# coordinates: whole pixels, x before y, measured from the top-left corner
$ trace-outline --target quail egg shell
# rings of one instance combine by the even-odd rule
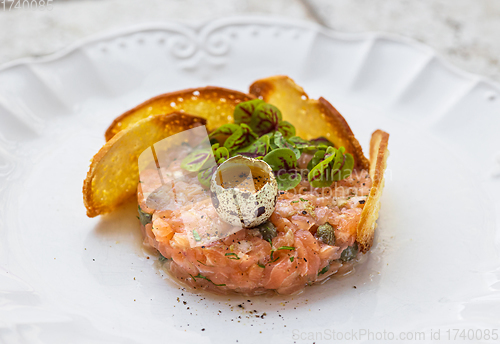
[[[249,228],[257,226],[265,222],[271,216],[275,209],[278,193],[278,186],[273,172],[270,166],[264,161],[241,156],[236,156],[227,160],[220,165],[212,177],[210,187],[212,202],[220,218],[231,225]]]

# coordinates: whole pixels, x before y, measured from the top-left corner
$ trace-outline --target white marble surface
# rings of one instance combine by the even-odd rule
[[[0,7],[0,64],[22,57],[44,55],[58,50],[83,37],[103,31],[145,22],[170,20],[203,21],[216,17],[232,15],[261,14],[276,15],[322,22],[335,30],[346,32],[384,31],[407,36],[429,45],[454,64],[468,71],[488,76],[500,81],[500,5],[500,1],[495,0],[273,0],[79,0],[54,0],[53,11],[37,11],[21,10],[3,11]],[[309,1],[310,8],[303,3]]]
[[[489,76],[500,81],[500,1],[496,0],[323,0],[310,0],[311,4],[318,9],[318,14],[328,26],[336,30],[346,32],[385,31],[410,37],[431,46],[453,63],[461,68],[471,72]]]

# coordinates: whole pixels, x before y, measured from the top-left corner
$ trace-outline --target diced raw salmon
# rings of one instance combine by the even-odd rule
[[[152,210],[145,205],[144,194],[153,190],[138,188],[138,200],[142,209],[153,211],[153,222],[142,227],[145,244],[156,248],[166,258],[169,271],[182,282],[194,288],[208,289],[220,293],[235,292],[249,294],[258,294],[271,290],[284,294],[294,293],[301,290],[304,286],[324,279],[338,271],[343,271],[344,264],[339,259],[343,250],[355,242],[357,228],[364,202],[370,190],[371,181],[366,171],[354,171],[350,177],[334,184],[330,188],[314,189],[303,183],[297,189],[279,193],[275,211],[269,219],[277,228],[277,236],[270,242],[264,240],[257,230],[245,229],[206,245],[191,247],[188,235],[194,228],[203,233],[203,229],[216,223],[222,229],[227,225],[219,219],[207,193],[197,182],[196,176],[185,176],[181,181],[171,180],[172,190],[175,194],[175,201],[164,209]],[[335,241],[332,246],[324,243],[316,236],[317,227],[328,222],[334,229]],[[179,158],[161,172],[167,178],[180,170]],[[147,178],[152,178],[152,185],[156,184],[158,173],[144,172],[141,176],[142,185],[147,184]]]

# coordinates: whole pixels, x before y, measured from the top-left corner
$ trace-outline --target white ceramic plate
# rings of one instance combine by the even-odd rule
[[[0,72],[0,337],[6,343],[142,343],[147,342],[182,343],[330,342],[331,331],[357,333],[353,342],[369,339],[368,330],[376,340],[384,331],[397,336],[424,330],[427,338],[440,329],[441,341],[454,329],[476,330],[472,342],[482,333],[484,343],[487,331],[500,328],[499,200],[500,190],[500,94],[498,86],[480,77],[463,73],[444,64],[431,50],[416,43],[379,34],[353,35],[338,34],[311,24],[260,18],[229,18],[196,27],[171,23],[143,26],[89,39],[60,53],[41,60],[25,60],[4,67]],[[254,79],[277,74],[290,75],[313,97],[324,96],[340,110],[367,151],[370,133],[379,128],[389,131],[391,153],[375,245],[364,263],[349,276],[308,288],[301,296],[264,298],[222,297],[187,293],[161,275],[153,258],[140,247],[141,237],[133,203],[104,218],[87,219],[82,201],[81,187],[91,158],[104,143],[103,133],[114,117],[143,101],[163,92],[211,84],[245,91]],[[249,311],[268,314],[258,318]]]

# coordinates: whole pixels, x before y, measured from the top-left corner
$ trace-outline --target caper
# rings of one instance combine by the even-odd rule
[[[332,225],[331,226],[328,222],[324,224],[319,226],[317,230],[316,235],[322,242],[328,245],[334,245],[335,243],[335,238],[334,229]]]
[[[358,252],[358,247],[357,243],[355,243],[351,246],[348,246],[341,254],[341,255],[340,259],[344,262],[350,261],[356,257]]]
[[[152,222],[152,214],[147,213],[142,210],[140,206],[138,206],[139,219],[142,225],[144,225],[144,226]]]
[[[276,228],[272,222],[271,221],[267,221],[257,227],[259,230],[264,240],[269,241],[270,241],[275,237],[277,236],[277,232]]]

